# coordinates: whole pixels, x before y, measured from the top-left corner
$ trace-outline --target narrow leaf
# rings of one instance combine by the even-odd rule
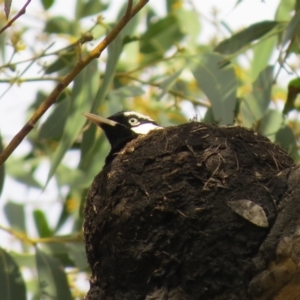
[[[96,96],[94,96],[94,102],[91,111],[97,113],[98,108],[104,100],[107,95],[112,81],[114,77],[115,71],[120,55],[122,51],[122,38],[118,35],[117,38],[109,45],[108,50],[108,55],[106,67],[103,80],[101,85],[97,92]],[[95,133],[96,129],[93,125],[92,128],[90,128],[83,133],[83,140],[81,144],[81,153],[80,168],[86,170],[88,167],[92,157],[91,154],[94,148],[93,145],[95,141]],[[100,147],[95,147],[98,149]]]
[[[152,55],[155,57],[162,57],[169,48],[174,45],[174,41],[178,42],[182,39],[184,35],[181,31],[178,20],[175,16],[169,14],[166,18],[161,19],[154,23],[149,26],[146,32],[142,37],[140,45],[140,50],[143,54],[147,54]]]
[[[25,215],[24,204],[20,204],[10,201],[5,204],[4,209],[5,215],[11,227],[16,230],[23,232],[26,232],[25,219]]]
[[[9,17],[11,7],[12,1],[13,0],[5,0],[4,5],[4,10],[6,17],[7,20]]]
[[[258,39],[269,32],[276,27],[280,23],[276,21],[265,21],[258,23],[254,24],[223,41],[213,50],[223,54],[232,54],[238,51],[252,42]]]
[[[44,9],[48,10],[54,3],[54,0],[42,0],[42,4],[44,8]]]
[[[298,149],[294,133],[292,129],[287,125],[284,125],[276,134],[276,140],[275,138],[276,143],[277,143],[291,155],[294,160],[299,162],[299,156]]]
[[[282,42],[282,47],[284,47],[288,42],[292,41],[295,36],[299,35],[300,27],[300,11],[297,11],[290,21],[286,28],[286,30],[283,35]]]
[[[267,39],[256,44],[253,48],[253,59],[251,63],[251,75],[252,81],[256,80],[260,72],[268,66],[272,55],[274,53],[275,47],[277,40],[277,36],[272,36]]]
[[[0,195],[2,194],[3,186],[4,186],[5,176],[5,164],[2,164],[0,167]],[[3,149],[4,149],[2,140],[2,136],[0,134],[0,153],[2,153]]]
[[[71,107],[71,100],[68,96],[65,100],[60,102],[55,105],[55,109],[54,110],[47,119],[42,125],[39,131],[38,138],[39,139],[48,139],[59,138],[62,136],[70,107]]]
[[[61,300],[72,300],[72,298],[68,284],[66,275],[62,266],[56,259],[46,254],[40,250],[36,246],[36,260],[38,275],[40,290],[40,299],[50,300],[54,299]]]
[[[171,88],[175,83],[177,79],[180,75],[182,71],[182,69],[179,70],[170,76],[165,79],[160,83],[160,87],[162,90],[157,99],[157,100],[161,100],[163,97]]]
[[[296,78],[292,80],[291,80],[288,85],[288,90],[287,99],[284,108],[283,113],[286,114],[295,108],[295,101],[297,97],[300,92],[300,78]]]
[[[74,82],[72,93],[71,110],[70,108],[64,131],[59,145],[54,154],[48,176],[47,183],[54,174],[57,167],[60,163],[66,152],[69,149],[76,139],[86,121],[81,113],[90,111],[96,95],[97,89],[98,83],[99,85],[98,79],[97,62],[98,61],[94,60],[77,76]]]
[[[21,275],[20,269],[12,257],[6,252],[0,248],[0,290],[1,292],[0,299],[11,300],[26,300],[26,290],[24,281]]]
[[[257,79],[253,84],[253,90],[251,94],[241,103],[241,111],[245,125],[249,127],[253,125],[254,123],[262,118],[268,108],[271,98],[271,90],[273,82],[273,66],[269,66],[262,71],[259,75]]]
[[[87,0],[89,1],[77,1],[76,16],[77,19],[81,19],[84,17],[101,13],[101,11],[103,11],[107,8],[107,4],[104,4],[103,1]]]
[[[282,113],[276,110],[269,109],[266,113],[261,120],[259,124],[259,133],[267,137],[273,142],[275,142],[275,136],[277,132],[281,127],[283,122],[283,117]]]
[[[34,210],[33,213],[33,215],[37,231],[38,231],[40,237],[45,238],[43,237],[48,237],[52,236],[52,231],[49,226],[47,219],[43,211],[39,210]]]
[[[234,113],[236,102],[237,79],[233,67],[230,65],[222,68],[221,65],[224,61],[224,57],[215,53],[209,53],[197,58],[193,58],[191,61],[191,70],[200,87],[206,95],[211,103],[214,116],[214,119],[219,123],[225,125],[233,123],[234,117]]]
[[[44,31],[50,33],[57,33],[72,34],[73,32],[73,28],[74,24],[69,20],[63,17],[59,16],[56,17],[48,19],[50,20],[46,23],[46,25]]]

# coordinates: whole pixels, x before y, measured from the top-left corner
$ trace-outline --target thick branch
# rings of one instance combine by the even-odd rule
[[[122,18],[104,39],[85,57],[81,60],[79,60],[72,70],[68,73],[54,89],[48,97],[40,106],[35,112],[31,118],[15,136],[0,155],[0,165],[2,165],[11,154],[17,147],[26,136],[33,128],[37,122],[41,117],[55,102],[57,98],[60,94],[74,79],[91,61],[99,57],[103,51],[116,37],[131,19],[146,5],[149,0],[140,0],[132,9],[132,0],[129,0],[126,12]]]

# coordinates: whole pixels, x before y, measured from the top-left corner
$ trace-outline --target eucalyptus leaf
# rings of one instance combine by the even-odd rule
[[[169,76],[160,83],[160,87],[162,90],[160,94],[158,96],[157,100],[161,100],[163,97],[168,91],[175,83],[178,78],[181,74],[182,73],[182,69],[179,70],[170,76]]]
[[[4,300],[27,300],[26,294],[26,290],[24,280],[22,277],[19,267],[11,256],[4,250],[0,248],[0,289],[1,293],[0,298]]]
[[[271,99],[271,90],[273,83],[273,66],[269,66],[263,70],[259,75],[257,79],[253,84],[253,90],[241,104],[240,108],[243,119],[246,126],[250,127],[256,122],[261,119],[267,110]]]
[[[288,85],[288,91],[287,98],[283,111],[284,114],[286,114],[295,108],[295,101],[298,95],[299,93],[300,95],[300,77],[299,79],[298,77],[291,80]]]
[[[169,15],[161,19],[154,23],[149,26],[145,34],[142,35],[140,45],[140,50],[143,54],[150,55],[156,58],[161,57],[170,47],[174,45],[174,41],[179,42],[184,36],[179,25],[178,19],[174,15]]]
[[[44,8],[44,9],[48,10],[50,8],[52,8],[50,7],[54,4],[54,0],[42,0],[42,4]]]
[[[266,112],[266,113],[261,120],[259,124],[259,133],[267,137],[273,142],[275,142],[275,136],[277,132],[281,127],[283,123],[283,117],[282,113],[276,110],[271,109]]]
[[[56,104],[54,109],[53,111],[47,119],[41,126],[39,130],[38,137],[38,139],[48,139],[59,138],[62,136],[64,129],[65,124],[67,120],[69,110],[71,106],[71,100],[68,96],[65,100],[60,102]]]
[[[11,227],[16,230],[22,232],[26,233],[25,217],[25,213],[24,204],[21,204],[10,201],[9,201],[5,203],[4,208],[4,212],[7,219]]]
[[[43,252],[36,246],[36,261],[40,291],[40,299],[50,300],[54,299],[59,300],[72,300],[71,292],[70,291],[67,280],[66,275],[62,266],[58,260],[48,255]]]
[[[224,54],[232,54],[238,51],[244,47],[249,45],[252,42],[260,38],[269,32],[281,23],[274,21],[264,21],[262,22],[256,23],[237,33],[233,35],[229,38],[221,42],[214,50],[215,51]]]
[[[60,16],[56,16],[58,17],[51,18],[46,24],[44,31],[50,33],[68,34],[72,34],[73,32],[73,28],[74,24],[69,20],[64,17]]]
[[[39,234],[39,236],[43,238],[53,236],[52,231],[49,226],[48,221],[43,211],[41,210],[34,210],[33,213],[34,220],[36,227],[37,230]]]
[[[234,120],[234,112],[236,104],[237,79],[233,67],[229,65],[225,67],[221,67],[224,61],[224,57],[215,53],[208,53],[198,58],[195,57],[189,60],[190,67],[193,74],[198,83],[199,86],[207,96],[212,105],[212,110],[214,115],[214,119],[219,123],[223,125],[232,124]]]
[[[67,150],[69,149],[76,139],[86,121],[82,114],[84,112],[89,112],[94,102],[95,97],[97,92],[98,82],[99,75],[97,69],[97,62],[98,61],[94,60],[75,78],[72,93],[71,107],[69,111],[67,120],[62,137],[53,157],[47,180],[47,184],[50,179],[54,174],[57,168],[64,156]]]
[[[108,55],[106,67],[103,78],[102,83],[95,96],[94,97],[94,102],[91,109],[91,112],[96,113],[98,108],[102,103],[107,95],[111,84],[113,80],[117,64],[123,48],[122,39],[120,36],[117,36],[115,40],[109,45],[108,50]],[[80,168],[86,170],[88,167],[92,157],[91,151],[94,149],[93,145],[95,141],[96,135],[96,129],[93,125],[92,128],[87,130],[83,134],[83,140],[81,144],[81,151]],[[95,148],[98,149],[98,147]]]
[[[11,7],[12,1],[13,0],[5,0],[4,3],[4,10],[6,17],[7,20],[9,17]]]
[[[4,186],[5,176],[5,164],[2,164],[0,167],[0,195],[2,194],[3,186]],[[2,153],[3,149],[4,149],[2,140],[2,136],[0,134],[0,153]]]

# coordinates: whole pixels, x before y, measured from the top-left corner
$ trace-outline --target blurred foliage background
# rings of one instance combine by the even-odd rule
[[[163,126],[178,125],[196,117],[200,121],[222,125],[236,124],[252,128],[280,145],[299,161],[299,104],[297,97],[300,90],[299,68],[300,18],[300,0],[281,0],[273,19],[263,21],[235,31],[219,18],[217,10],[212,11],[211,15],[205,17],[192,0],[165,0],[155,4],[150,2],[128,25],[97,61],[93,61],[60,96],[57,101],[28,136],[26,142],[27,148],[21,155],[16,151],[0,169],[0,188],[5,188],[7,181],[16,182],[16,191],[22,199],[24,191],[35,189],[36,201],[23,201],[2,197],[1,203],[0,236],[0,283],[1,299],[82,299],[88,288],[89,271],[85,257],[82,229],[82,210],[87,190],[94,177],[102,168],[109,146],[102,132],[94,126],[87,123],[81,113],[88,112],[108,116],[122,110],[134,110],[150,116]],[[76,7],[72,17],[49,12],[57,0],[40,0],[42,7],[40,15],[30,15],[30,2],[26,14],[18,18],[15,23],[0,35],[0,99],[9,96],[17,85],[23,98],[30,83],[35,82],[35,99],[26,102],[26,118],[31,115],[46,98],[59,80],[69,72],[77,61],[96,45],[123,15],[127,1],[76,0]],[[206,43],[200,43],[203,19],[209,23],[214,33]],[[7,23],[6,16],[11,1],[1,0],[0,29]],[[13,5],[10,18],[21,10],[22,4],[12,1]],[[50,188],[53,196],[49,201],[42,202],[43,194]],[[3,138],[2,149],[7,143],[6,128],[0,128]],[[232,9],[242,5],[249,5],[249,12],[254,14],[249,3],[239,0]],[[280,82],[280,77],[283,72],[289,76],[289,84]],[[115,21],[107,21],[105,15],[113,10]],[[13,96],[10,100],[11,107],[21,105]],[[77,41],[88,40],[93,36],[93,40],[80,45]],[[72,164],[65,158],[72,158]]]

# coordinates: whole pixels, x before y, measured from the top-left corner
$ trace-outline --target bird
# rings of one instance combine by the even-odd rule
[[[110,152],[106,158],[105,162],[107,163],[113,160],[116,155],[127,143],[141,135],[147,135],[151,130],[164,129],[160,126],[150,117],[134,111],[122,111],[114,114],[107,118],[102,117],[98,115],[90,113],[82,113],[86,118],[101,128],[104,132],[111,146]]]

